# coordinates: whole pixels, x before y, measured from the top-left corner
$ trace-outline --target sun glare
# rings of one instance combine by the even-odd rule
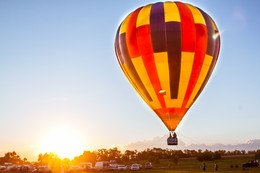
[[[67,158],[72,159],[76,156],[77,156],[83,153],[82,141],[77,133],[76,133],[71,129],[66,127],[63,127],[55,129],[48,134],[44,140],[42,144],[42,153],[45,152],[49,153],[50,152],[57,154],[60,158]]]

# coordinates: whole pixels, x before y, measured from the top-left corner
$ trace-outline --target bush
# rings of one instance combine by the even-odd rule
[[[214,160],[220,160],[221,158],[221,154],[217,151],[215,151],[213,157]]]
[[[257,150],[256,154],[255,155],[255,159],[260,159],[260,150]]]
[[[206,150],[202,153],[199,153],[196,158],[197,158],[198,161],[212,161],[213,159],[213,152]]]

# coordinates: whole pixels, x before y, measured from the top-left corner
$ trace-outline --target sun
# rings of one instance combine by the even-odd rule
[[[83,153],[82,141],[78,133],[67,127],[60,127],[50,131],[50,132],[45,138],[42,144],[42,150],[45,154],[46,151],[47,153],[51,152],[57,154],[61,159],[66,158],[73,159],[74,157],[79,155]]]

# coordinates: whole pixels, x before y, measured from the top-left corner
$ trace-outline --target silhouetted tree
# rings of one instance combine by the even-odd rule
[[[74,159],[70,162],[75,165],[80,164],[80,162],[90,162],[94,165],[97,160],[97,157],[96,152],[86,151],[84,151],[82,155],[74,157]]]
[[[115,148],[111,149],[108,150],[108,160],[116,160],[117,162],[121,162],[121,150],[120,152],[116,146]]]
[[[198,161],[209,161],[213,160],[213,153],[211,151],[207,150],[203,151],[205,152],[198,153],[196,158],[197,158]]]
[[[23,161],[27,162],[27,158],[21,159],[21,158],[14,150],[13,152],[9,152],[5,153],[4,157],[1,157],[0,162],[1,164],[6,163],[21,164],[25,162]]]
[[[65,157],[62,161],[62,167],[64,168],[64,172],[68,172],[68,171],[70,167],[70,159],[66,158]]]
[[[257,150],[255,154],[255,159],[260,159],[260,150]]]
[[[213,155],[213,160],[220,160],[221,158],[221,154],[217,151],[215,151]]]
[[[59,155],[50,152],[49,154],[47,153],[44,154],[44,155],[40,153],[38,157],[39,166],[40,165],[48,165],[49,167],[52,171],[53,172],[61,172],[62,161],[60,157],[57,156]]]
[[[108,150],[106,149],[99,149],[96,154],[97,154],[97,160],[100,161],[108,161]]]
[[[245,155],[246,153],[246,151],[245,150],[241,150],[241,154]]]

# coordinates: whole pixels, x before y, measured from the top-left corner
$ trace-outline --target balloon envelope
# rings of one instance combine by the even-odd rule
[[[220,39],[218,30],[216,25],[210,16],[200,9],[189,4],[178,2],[160,2],[138,8],[127,16],[118,28],[115,41],[115,50],[119,64],[125,75],[138,93],[149,106],[159,117],[170,131],[174,131],[185,114],[198,97],[205,86],[215,66],[218,57],[220,46]]]

